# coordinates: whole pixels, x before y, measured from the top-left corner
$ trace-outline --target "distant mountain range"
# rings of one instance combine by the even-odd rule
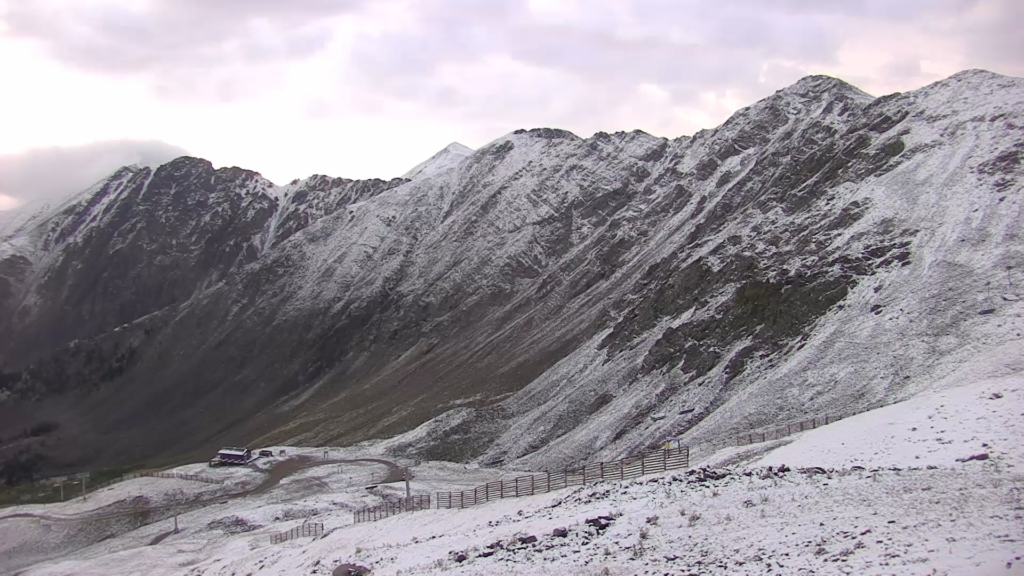
[[[827,410],[885,403],[923,389],[969,360],[1021,339],[1024,250],[1021,177],[1024,152],[1024,80],[972,69],[916,91],[874,98],[835,78],[810,76],[739,112],[718,128],[671,140],[635,131],[582,138],[558,129],[517,130],[475,151],[454,143],[399,179],[356,181],[317,175],[282,187],[240,168],[215,169],[205,160],[183,156],[157,168],[125,167],[61,205],[20,216],[0,246],[0,441],[43,421],[61,425],[38,447],[52,470],[197,457],[222,444],[344,444],[403,434],[390,442],[393,452],[414,456],[545,468],[591,459],[610,459],[676,435],[692,442]]]

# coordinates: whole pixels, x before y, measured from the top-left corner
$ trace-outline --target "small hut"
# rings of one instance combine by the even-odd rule
[[[251,450],[247,448],[231,447],[225,447],[218,451],[217,455],[210,461],[210,466],[231,465],[246,465],[252,458],[252,454]]]

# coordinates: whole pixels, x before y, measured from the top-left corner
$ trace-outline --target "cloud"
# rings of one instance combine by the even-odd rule
[[[186,150],[157,141],[111,141],[71,147],[57,147],[36,149],[17,154],[0,155],[0,210],[7,210],[20,205],[62,201],[82,190],[124,165],[135,164],[154,166],[186,154]]]
[[[20,204],[18,200],[13,197],[0,194],[0,211],[10,210],[16,208]]]
[[[141,1],[92,0],[72,2],[61,0],[39,0],[30,2],[11,2],[0,16],[7,29],[7,37],[35,42],[54,58],[67,65],[94,73],[112,75],[134,75],[148,78],[161,96],[184,99],[198,95],[206,99],[233,100],[254,89],[270,75],[260,69],[307,58],[323,49],[331,37],[331,20],[358,8],[366,0],[304,0],[300,2],[284,2],[277,0],[163,0]]]
[[[618,113],[617,122],[644,115],[648,103],[636,96],[641,86],[655,87],[665,97],[655,131],[675,135],[675,130],[691,130],[699,108],[707,112],[707,101],[734,101],[747,104],[810,73],[856,71],[865,67],[852,65],[848,44],[873,26],[897,32],[885,45],[892,61],[871,63],[871,73],[885,76],[887,82],[921,78],[921,60],[937,57],[924,46],[902,45],[900,33],[923,31],[954,35],[966,43],[980,43],[964,24],[968,15],[984,6],[991,12],[1020,11],[1008,2],[981,2],[952,0],[890,2],[874,1],[824,2],[804,0],[765,2],[746,0],[721,3],[671,0],[562,0],[558,2],[426,0],[410,5],[414,16],[385,33],[367,33],[356,41],[352,59],[363,87],[377,97],[419,103],[425,111],[480,122],[502,118],[521,123],[553,124],[585,131],[636,127],[626,125],[608,126],[608,118],[625,107],[635,109],[636,115]],[[988,42],[1001,47],[1019,45],[1021,36],[1009,27],[1001,31],[991,22],[978,25],[985,30],[996,30],[1001,40]],[[1024,53],[993,50],[1018,63]],[[732,111],[712,110],[718,122]]]
[[[1002,74],[1024,75],[1024,38],[1014,26],[1024,17],[1024,4],[1016,0],[729,0],[310,0],[297,3],[274,0],[40,0],[29,2],[0,0],[0,73],[4,72],[4,44],[31,47],[16,74],[49,75],[49,86],[64,87],[72,78],[87,97],[13,83],[7,94],[18,93],[29,108],[42,98],[48,102],[0,122],[21,126],[0,139],[4,149],[20,149],[18,141],[82,141],[101,130],[101,139],[142,135],[181,143],[219,163],[245,165],[284,181],[316,171],[363,176],[400,174],[453,139],[476,147],[515,128],[545,126],[565,128],[585,136],[597,130],[643,130],[672,138],[718,125],[736,110],[810,74],[834,74],[875,95],[917,88],[966,68],[986,68]],[[45,65],[25,64],[38,53],[46,57]],[[94,122],[79,110],[100,110]]]
[[[292,3],[275,0],[158,0],[151,2],[57,2],[53,0],[10,3],[3,17],[10,35],[39,41],[58,59],[76,66],[103,73],[134,73],[183,68],[215,68],[234,61],[257,63],[268,60],[303,57],[320,50],[329,36],[324,19],[349,11],[361,4],[362,0],[306,0]]]

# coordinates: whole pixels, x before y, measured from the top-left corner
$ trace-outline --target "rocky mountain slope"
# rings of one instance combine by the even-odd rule
[[[834,78],[811,76],[741,111],[717,129],[668,141],[639,132],[578,136],[556,129],[519,130],[470,153],[453,144],[401,180],[353,181],[316,176],[279,188],[252,172],[183,157],[154,170],[126,167],[58,211],[21,228],[0,246],[0,360],[3,366],[0,436],[44,420],[61,421],[63,437],[47,446],[54,468],[169,458],[226,443],[345,443],[398,434],[393,451],[411,456],[547,467],[590,458],[611,458],[677,435],[693,443],[834,409],[880,404],[910,395],[961,365],[1021,339],[1022,229],[1021,159],[1024,152],[1024,80],[971,70],[913,92],[874,98]]]

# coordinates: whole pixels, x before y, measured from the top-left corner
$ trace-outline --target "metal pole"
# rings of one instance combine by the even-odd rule
[[[87,499],[86,498],[85,479],[86,478],[82,477],[82,490],[83,500]]]
[[[64,493],[63,486],[63,482],[61,482],[60,485],[61,497],[61,501],[65,500],[64,499]]]

